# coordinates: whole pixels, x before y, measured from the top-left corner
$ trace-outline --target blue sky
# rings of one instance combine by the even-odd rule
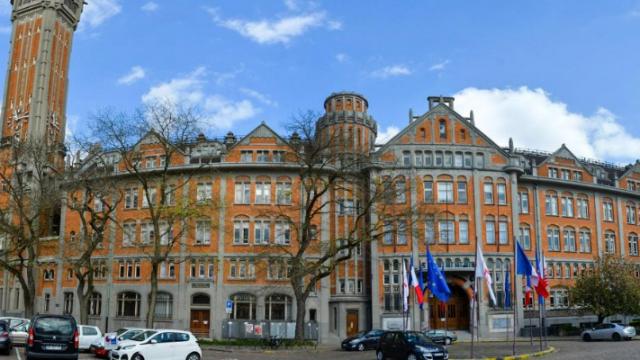
[[[418,115],[426,111],[428,95],[457,95],[456,108],[465,114],[474,109],[478,126],[501,145],[513,136],[516,146],[553,151],[564,142],[579,155],[626,163],[640,157],[640,124],[637,120],[640,90],[640,1],[395,1],[333,1],[275,0],[271,1],[147,0],[89,0],[73,45],[67,115],[71,132],[82,132],[92,112],[104,107],[128,110],[155,99],[168,98],[200,107],[207,121],[207,134],[222,135],[230,130],[244,135],[262,120],[280,130],[299,109],[321,111],[324,98],[333,91],[351,90],[363,93],[369,100],[371,113],[379,122],[380,141],[407,125],[409,107]],[[0,5],[0,52],[4,65],[8,54],[10,17],[8,4]]]

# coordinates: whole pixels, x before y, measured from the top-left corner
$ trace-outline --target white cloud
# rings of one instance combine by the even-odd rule
[[[330,30],[342,30],[343,25],[342,22],[335,20],[331,20],[327,21],[327,28]]]
[[[446,60],[439,63],[437,63],[433,65],[429,68],[429,71],[439,71],[444,70],[444,68],[451,62],[448,60]]]
[[[383,144],[387,142],[399,133],[400,129],[394,126],[389,126],[383,131],[378,133],[375,142],[377,144]]]
[[[210,14],[217,25],[234,31],[260,44],[274,44],[278,43],[287,44],[294,38],[301,36],[311,28],[323,26],[331,30],[336,30],[341,27],[341,23],[334,21],[325,21],[327,15],[323,12],[314,12],[289,16],[271,20],[265,19],[260,20],[228,19],[222,18],[216,8],[206,8],[206,11]]]
[[[217,94],[209,94],[205,93],[205,86],[208,84],[207,79],[207,71],[205,67],[198,67],[193,71],[185,75],[179,76],[170,80],[151,87],[147,93],[142,96],[143,103],[148,104],[152,104],[156,102],[168,102],[172,104],[178,104],[190,107],[196,107],[203,110],[203,126],[213,127],[217,129],[230,129],[232,125],[238,121],[253,117],[261,110],[256,108],[250,100],[245,99],[237,101],[231,100]]]
[[[456,99],[456,111],[467,115],[472,108],[474,112],[476,125],[499,145],[507,145],[509,137],[513,137],[516,147],[520,147],[554,151],[564,143],[578,156],[618,162],[633,162],[640,152],[640,138],[628,133],[613,113],[604,108],[598,108],[594,114],[586,115],[569,111],[566,104],[553,100],[543,89],[530,89],[526,87],[515,89],[487,89],[467,88],[454,95]]]
[[[140,66],[133,66],[129,72],[118,79],[118,84],[125,85],[130,85],[145,77],[146,75],[144,68]]]
[[[240,91],[246,95],[254,98],[264,104],[270,106],[277,107],[278,103],[272,100],[266,95],[259,92],[255,90],[247,88],[241,88]]]
[[[348,61],[349,60],[349,56],[347,54],[343,53],[339,53],[335,55],[335,59],[339,62],[343,63]]]
[[[146,2],[141,8],[142,11],[148,12],[152,12],[156,11],[159,7],[159,5],[153,1]]]
[[[379,78],[385,78],[399,76],[406,76],[411,74],[413,72],[409,68],[403,65],[394,65],[390,66],[387,66],[380,69],[374,70],[371,74],[372,77]]]
[[[75,115],[69,115],[66,117],[65,132],[65,139],[69,142],[73,142],[73,137],[75,133],[77,133],[78,128],[79,126],[80,120],[79,116]]]
[[[80,28],[81,30],[86,27],[95,28],[99,26],[107,20],[121,12],[121,6],[118,0],[92,0],[87,2],[84,8],[80,23]]]
[[[284,3],[288,10],[294,11],[298,10],[299,6],[297,0],[284,0]]]
[[[244,71],[244,67],[241,63],[240,67],[232,71],[226,72],[214,72],[213,75],[216,85],[223,85],[226,81],[234,79],[241,73]]]

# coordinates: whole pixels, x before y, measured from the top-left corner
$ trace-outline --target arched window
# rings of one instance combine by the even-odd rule
[[[487,177],[484,181],[483,187],[484,199],[484,204],[493,204],[494,202],[494,196],[493,181],[491,178]]]
[[[545,209],[546,215],[557,216],[558,214],[558,197],[556,192],[550,191],[546,193],[545,198]]]
[[[446,269],[448,269],[452,268],[452,260],[449,258],[448,257],[445,261]]]
[[[116,315],[120,317],[136,317],[136,318],[140,316],[140,308],[141,298],[139,293],[130,291],[118,293],[117,300],[117,311]]]
[[[547,233],[548,247],[549,251],[560,251],[560,235],[559,228],[556,226],[551,225],[547,229]]]
[[[462,267],[462,263],[460,258],[455,258],[454,263],[454,267],[456,268],[460,268]]]
[[[470,259],[469,258],[465,258],[463,264],[464,267],[466,268],[471,267]]]
[[[603,200],[603,217],[604,221],[613,222],[614,220],[614,213],[613,202],[610,198],[606,198],[604,199]]]
[[[210,299],[209,295],[200,293],[193,295],[191,300],[191,304],[197,306],[210,306]]]
[[[577,217],[579,218],[586,219],[589,217],[589,201],[587,196],[583,194],[579,194],[577,197],[576,202]]]
[[[249,218],[244,216],[239,216],[234,219],[233,225],[234,232],[233,243],[236,244],[249,244]]]
[[[275,320],[288,321],[292,318],[291,314],[292,310],[292,300],[290,296],[278,294],[274,294],[269,296],[265,300],[265,320]]]
[[[244,293],[239,293],[231,296],[230,298],[233,302],[233,307],[231,315],[231,319],[240,320],[256,320],[256,300],[255,296],[250,294]]]
[[[271,240],[271,223],[270,219],[266,218],[257,218],[254,222],[254,240],[255,244],[264,245],[268,245]]]
[[[637,256],[638,254],[638,235],[635,233],[630,233],[629,236],[629,255],[633,256]]]
[[[589,253],[591,252],[591,234],[590,229],[586,228],[581,228],[579,234],[579,250],[580,252]]]
[[[439,268],[443,269],[444,265],[443,267],[443,262],[441,258],[437,258],[436,261],[437,264]]]
[[[166,292],[158,292],[157,295],[155,309],[155,317],[158,319],[172,319],[173,302],[172,295]]]
[[[446,120],[442,119],[439,122],[439,135],[440,139],[446,139],[447,137],[447,129]]]
[[[565,227],[563,231],[564,249],[564,251],[569,252],[575,252],[576,250],[576,234],[574,228],[570,227]]]
[[[98,292],[93,292],[89,300],[89,304],[88,313],[89,316],[100,316],[101,314],[102,297],[100,293]]]
[[[495,274],[494,273],[495,277],[494,278],[496,283],[501,283],[503,280],[502,272],[503,268],[503,263],[501,259],[497,259],[496,261]]]
[[[456,193],[457,203],[464,204],[468,203],[467,188],[467,182],[465,177],[463,176],[458,176],[457,178]]]
[[[604,235],[605,239],[605,253],[612,254],[616,253],[615,252],[615,233],[612,231],[606,231]]]
[[[573,195],[570,193],[564,193],[562,194],[561,203],[561,213],[563,217],[574,217],[574,202]]]

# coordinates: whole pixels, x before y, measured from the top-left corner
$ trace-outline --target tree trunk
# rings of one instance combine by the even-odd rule
[[[306,304],[306,297],[303,292],[300,296],[296,295],[296,307],[297,305],[296,313],[295,340],[299,341],[303,341],[305,338],[305,326]]]
[[[599,314],[597,315],[598,317],[598,324],[599,324],[603,323],[604,319],[605,319],[606,315]]]
[[[30,269],[27,269],[27,279],[26,288],[23,287],[23,292],[24,292],[23,296],[25,309],[25,318],[31,318],[35,313],[35,308],[36,280],[34,274],[35,270],[32,266]]]
[[[148,307],[146,321],[146,328],[153,328],[155,320],[155,308],[157,296],[158,286],[158,263],[152,260],[151,277],[151,289],[149,297]]]

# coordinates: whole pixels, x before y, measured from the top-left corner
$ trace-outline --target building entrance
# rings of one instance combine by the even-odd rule
[[[430,329],[437,329],[464,330],[469,330],[469,320],[470,314],[468,294],[460,287],[456,285],[449,284],[452,294],[447,303],[440,302],[434,297],[430,299]]]

